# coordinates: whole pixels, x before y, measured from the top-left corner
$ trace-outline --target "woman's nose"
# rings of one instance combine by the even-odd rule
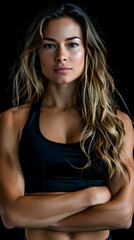
[[[66,49],[63,48],[65,47],[59,47],[57,50],[56,56],[55,59],[56,62],[64,62],[68,60],[68,58],[67,54]]]

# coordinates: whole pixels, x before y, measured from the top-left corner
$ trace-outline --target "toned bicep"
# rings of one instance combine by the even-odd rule
[[[18,194],[24,195],[24,180],[23,175],[21,169],[19,165],[15,163],[17,159],[15,155],[10,156],[10,154],[5,154],[1,156],[0,157],[0,200],[8,198],[8,200],[10,196],[14,198],[15,198],[20,195]]]
[[[133,194],[134,188],[134,167],[133,150],[134,144],[133,146],[134,140],[134,136],[133,127],[130,118],[125,114],[120,112],[119,114],[119,118],[120,118],[124,125],[125,134],[124,139],[123,148],[120,153],[120,158],[122,162],[124,162],[128,170],[128,172],[129,174],[126,173],[126,177],[121,177],[119,173],[117,171],[115,174],[109,181],[109,187],[114,197],[118,192],[124,193],[122,194],[124,201],[128,201],[128,203],[132,204],[132,200],[134,203],[134,192]]]
[[[23,176],[19,162],[18,151],[18,145],[19,147],[17,128],[15,128],[15,124],[13,118],[13,114],[11,113],[5,113],[0,116],[0,199],[1,207],[4,207],[4,204],[6,204],[6,202],[11,200],[12,201],[15,199],[20,195],[24,195],[24,180]]]

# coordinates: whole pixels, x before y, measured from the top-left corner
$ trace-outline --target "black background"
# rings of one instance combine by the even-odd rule
[[[133,62],[133,17],[133,2],[127,1],[120,2],[116,1],[95,1],[91,2],[82,0],[83,1],[72,1],[70,2],[78,4],[82,6],[84,5],[87,11],[105,44],[108,53],[107,60],[111,70],[111,73],[114,78],[117,90],[119,91],[128,107],[131,116],[134,116],[134,99],[133,88],[134,84],[133,69],[134,71]],[[11,107],[12,91],[12,79],[11,74],[13,66],[18,60],[19,54],[23,46],[25,33],[28,25],[32,18],[48,5],[49,2],[37,0],[39,1],[16,2],[4,3],[1,7],[1,68],[0,91],[0,112],[1,112]],[[7,230],[3,227],[2,223],[0,223],[0,238],[4,240],[9,239],[22,239],[23,231],[19,229]],[[116,230],[112,231],[113,239],[133,239],[134,236],[134,227],[128,230]],[[123,111],[127,112],[126,108],[118,96],[114,96],[118,101]],[[1,233],[4,233],[4,237],[1,238]],[[57,3],[61,1],[53,1]],[[66,0],[61,2],[67,2]],[[6,237],[10,235],[10,238]],[[133,236],[132,238],[131,232]]]

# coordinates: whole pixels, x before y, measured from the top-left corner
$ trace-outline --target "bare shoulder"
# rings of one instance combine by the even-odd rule
[[[0,114],[0,121],[1,123],[10,124],[10,125],[14,124],[18,122],[18,120],[20,120],[28,113],[30,109],[30,105],[26,104],[23,105],[18,107],[13,107],[5,111]]]
[[[126,134],[128,133],[126,132],[132,133],[132,136],[134,134],[134,130],[132,122],[129,116],[125,113],[119,110],[117,112],[117,116],[123,123]]]
[[[129,116],[125,113],[119,110],[117,110],[117,116],[123,123],[125,127],[127,125],[128,127],[128,125],[132,127],[133,129],[132,124],[132,122]]]
[[[124,142],[124,146],[127,153],[128,151],[128,155],[132,158],[133,158],[132,155],[133,157],[134,141],[134,130],[132,122],[129,116],[125,113],[118,110],[117,115],[118,118],[123,122],[125,133]]]
[[[14,135],[16,133],[20,134],[27,120],[29,113],[30,107],[32,107],[28,104],[24,104],[24,105],[18,107],[14,107],[9,109],[5,111],[0,114],[0,132],[2,133],[6,132],[5,133],[10,131],[14,131]]]

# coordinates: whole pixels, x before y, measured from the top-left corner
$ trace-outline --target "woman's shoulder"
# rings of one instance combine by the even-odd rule
[[[133,130],[133,126],[132,121],[129,115],[119,110],[117,110],[117,116],[119,120],[121,120],[124,126],[124,128],[131,128],[129,129]]]
[[[124,126],[125,134],[125,145],[129,148],[130,148],[133,153],[134,143],[134,130],[132,121],[130,117],[125,113],[119,110],[117,112],[117,116],[122,122]]]
[[[8,109],[4,111],[0,114],[0,128],[2,132],[12,131],[17,132],[23,131],[22,130],[29,115],[29,113],[31,106],[30,104],[25,104],[17,107],[13,107]]]
[[[22,105],[15,107],[10,108],[4,111],[0,114],[0,120],[8,120],[5,122],[9,121],[8,122],[12,121],[10,122],[14,121],[13,122],[16,120],[21,119],[22,116],[24,115],[30,110],[31,106],[30,104],[26,104]]]

